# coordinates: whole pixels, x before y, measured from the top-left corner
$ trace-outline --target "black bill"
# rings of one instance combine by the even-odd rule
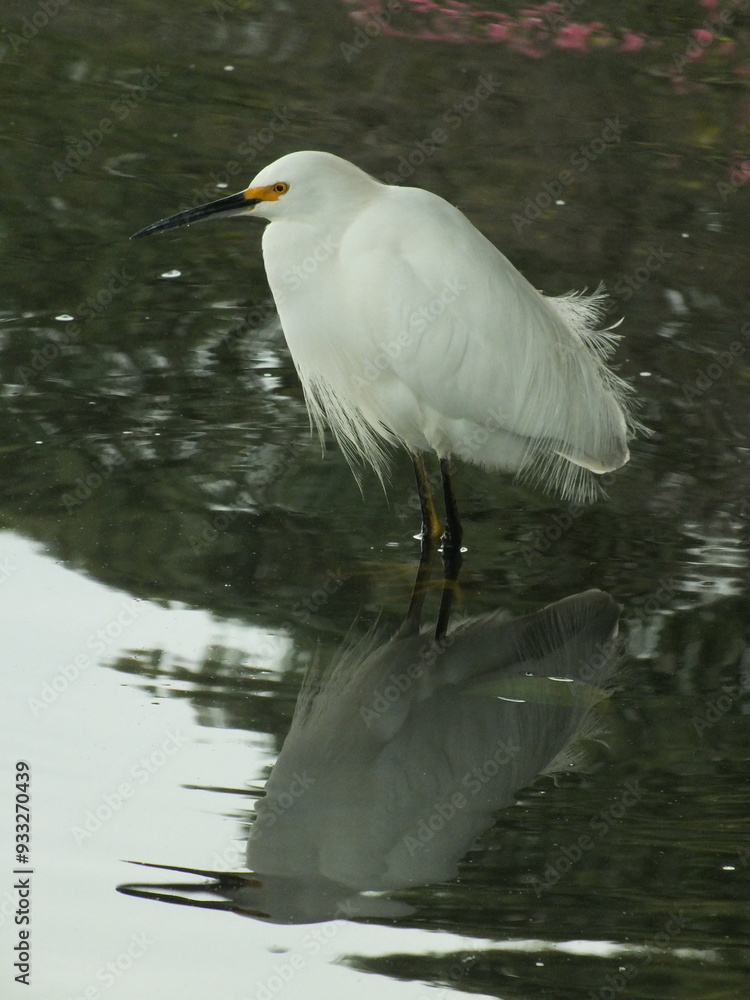
[[[131,239],[158,232],[183,226],[202,221],[214,215],[232,216],[244,213],[258,203],[260,199],[246,198],[244,192],[240,192],[221,199],[187,210],[147,226],[132,235]]]

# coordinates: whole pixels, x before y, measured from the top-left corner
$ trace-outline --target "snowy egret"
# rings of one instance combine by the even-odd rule
[[[460,547],[461,529],[451,476],[452,456],[486,467],[516,472],[579,502],[597,494],[593,475],[615,470],[629,460],[627,441],[636,428],[627,399],[629,388],[605,363],[617,339],[610,330],[598,330],[603,296],[571,293],[550,298],[537,291],[458,209],[426,190],[384,185],[347,161],[326,152],[300,151],[285,155],[260,171],[247,189],[147,226],[134,235],[141,236],[219,216],[249,215],[270,221],[262,240],[266,272],[291,354],[302,382],[311,419],[321,436],[327,421],[358,478],[358,460],[371,464],[382,480],[388,444],[402,444],[413,457],[422,513],[423,539],[440,534],[422,455],[430,450],[438,454],[446,505],[446,547]]]
[[[554,773],[585,765],[578,738],[599,733],[604,722],[595,708],[612,685],[619,608],[612,597],[599,591],[586,591],[513,621],[500,611],[458,623],[442,643],[434,643],[426,630],[380,644],[372,634],[339,655],[322,673],[314,668],[304,682],[289,732],[257,805],[246,851],[247,872],[224,873],[157,865],[153,867],[218,878],[218,883],[122,886],[124,892],[234,911],[274,922],[299,923],[354,916],[395,917],[410,911],[403,903],[371,894],[447,880],[456,876],[459,861],[493,822],[493,812],[513,803],[515,793],[541,773]]]

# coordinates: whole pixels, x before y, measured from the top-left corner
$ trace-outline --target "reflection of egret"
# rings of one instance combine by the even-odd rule
[[[371,638],[342,654],[324,674],[313,673],[305,682],[288,736],[257,805],[247,849],[248,875],[192,871],[221,878],[212,904],[278,922],[307,922],[348,915],[386,916],[404,912],[403,903],[363,894],[446,880],[456,875],[458,861],[492,823],[492,811],[512,803],[514,794],[541,772],[552,772],[575,764],[574,736],[594,730],[593,706],[611,674],[618,607],[607,594],[590,590],[511,622],[498,612],[460,623],[437,644],[424,633],[399,636],[378,647]],[[158,889],[180,889],[185,902],[191,887],[129,887],[125,891],[175,899]]]
[[[615,339],[609,332],[596,330],[601,311],[599,298],[570,294],[557,298],[544,297],[451,205],[426,190],[385,186],[346,161],[326,152],[294,152],[265,167],[244,191],[183,212],[142,229],[137,236],[188,224],[216,215],[252,215],[271,221],[263,236],[263,253],[268,278],[313,421],[320,431],[328,421],[350,463],[363,458],[383,477],[386,444],[401,443],[414,457],[422,509],[424,536],[440,533],[421,456],[427,450],[439,455],[446,505],[446,538],[452,547],[460,546],[461,531],[448,464],[452,455],[486,467],[521,472],[579,501],[596,494],[593,476],[621,467],[628,459],[627,437],[632,427],[624,402],[627,387],[604,364]]]

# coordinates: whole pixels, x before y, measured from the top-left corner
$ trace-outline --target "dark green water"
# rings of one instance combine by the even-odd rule
[[[498,45],[426,41],[410,14],[399,37],[382,31],[364,41],[344,2],[68,4],[51,16],[33,3],[6,0],[2,10],[0,118],[3,149],[0,297],[0,611],[4,640],[4,843],[10,843],[13,764],[26,759],[32,767],[34,896],[31,996],[43,998],[332,996],[423,998],[464,992],[493,997],[740,998],[747,992],[749,881],[748,579],[750,322],[748,295],[750,204],[739,165],[750,157],[744,16],[738,11],[727,31],[740,47],[690,64],[687,83],[676,87],[666,71],[706,16],[696,3],[675,4],[668,17],[631,5],[582,5],[577,17],[645,31],[664,46],[639,52],[555,50],[533,59]],[[386,497],[371,474],[361,494],[335,445],[321,458],[269,296],[260,255],[261,225],[237,219],[131,243],[128,236],[154,220],[245,186],[264,163],[303,148],[330,150],[384,179],[403,178],[455,202],[536,286],[551,294],[606,283],[624,337],[616,361],[635,385],[652,438],[634,442],[631,463],[612,478],[606,498],[582,510],[475,468],[457,470],[467,547],[456,612],[471,616],[503,608],[517,616],[590,587],[605,590],[622,606],[623,670],[606,711],[611,735],[594,772],[537,781],[503,812],[451,881],[394,893],[410,912],[394,918],[289,927],[122,896],[116,885],[148,878],[121,859],[222,870],[240,866],[252,802],[243,791],[261,786],[284,741],[305,668],[379,622],[387,635],[405,615],[418,554],[411,468],[405,455],[395,455]],[[10,996],[17,928],[4,908],[3,976]],[[13,894],[12,855],[7,853],[2,889]],[[428,595],[426,617],[436,615],[438,593]]]

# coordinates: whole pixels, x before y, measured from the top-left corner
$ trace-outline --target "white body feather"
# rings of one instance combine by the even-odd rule
[[[361,456],[383,475],[386,443],[400,443],[412,452],[434,450],[441,458],[453,455],[484,466],[530,474],[572,499],[587,499],[597,491],[589,472],[605,473],[628,462],[627,438],[633,427],[624,402],[628,388],[604,363],[616,339],[610,332],[597,330],[600,296],[543,297],[457,209],[425,190],[382,185],[352,165],[327,153],[293,153],[264,169],[254,183],[286,178],[291,190],[266,211],[271,221],[263,236],[264,263],[288,344],[301,379],[312,419],[319,430],[328,422],[352,465]],[[301,170],[316,177],[304,210],[291,211],[297,173]]]
[[[597,706],[613,686],[618,607],[609,595],[589,590],[512,622],[500,611],[462,622],[437,646],[426,633],[399,636],[380,646],[374,633],[342,653],[326,668],[308,673],[286,740],[258,802],[247,846],[247,872],[221,872],[165,866],[155,867],[216,878],[217,883],[148,886],[160,899],[231,910],[278,923],[303,923],[347,917],[393,918],[414,912],[409,904],[380,892],[455,878],[460,860],[492,824],[495,811],[514,802],[516,792],[542,772],[549,774],[587,767],[587,757],[578,740],[600,739],[605,722]],[[145,896],[143,885],[121,888]]]
[[[247,866],[266,884],[269,875],[314,882],[321,879],[359,890],[381,890],[453,878],[457,862],[492,821],[492,812],[514,802],[514,793],[543,771],[549,773],[583,764],[570,744],[576,735],[596,733],[598,723],[591,707],[604,697],[614,669],[614,657],[602,656],[617,629],[618,608],[610,596],[589,590],[511,622],[500,612],[462,623],[439,648],[422,633],[376,646],[373,637],[345,653],[322,676],[312,674],[300,695],[291,728],[257,807],[247,847]],[[450,822],[439,825],[425,842],[418,841],[419,831],[441,803],[455,802],[456,792],[464,795]]]

